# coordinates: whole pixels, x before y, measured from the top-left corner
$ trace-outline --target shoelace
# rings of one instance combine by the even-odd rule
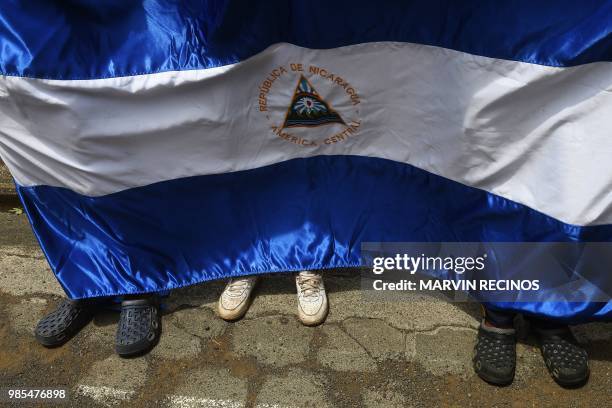
[[[245,279],[239,279],[237,280],[232,280],[228,285],[226,289],[226,290],[230,296],[239,296],[242,292],[243,291],[247,289],[249,285],[249,281]]]
[[[307,274],[309,275],[300,274],[298,277],[298,283],[300,290],[301,294],[306,298],[314,297],[318,297],[320,290],[321,277],[315,274]]]

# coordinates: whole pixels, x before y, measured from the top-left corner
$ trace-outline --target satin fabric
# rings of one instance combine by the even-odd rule
[[[382,159],[350,156],[329,156],[297,159],[242,172],[175,179],[98,197],[84,196],[56,186],[17,187],[24,206],[53,271],[70,297],[78,298],[162,291],[213,279],[250,274],[360,265],[360,243],[368,241],[611,241],[612,225],[580,226],[566,224],[510,200],[437,176],[412,166]],[[6,1],[0,4],[0,70],[3,75],[72,80],[92,79],[217,67],[245,60],[275,43],[286,42],[309,48],[329,48],[375,41],[411,42],[442,47],[488,57],[559,67],[612,60],[612,3],[603,0],[590,2],[520,0],[509,2],[467,0],[391,1],[292,1],[276,0],[256,2],[206,1],[143,1],[139,2],[51,1]],[[612,317],[610,302],[545,302],[503,304],[499,307],[575,322]]]
[[[0,2],[0,69],[3,74],[41,78],[80,79],[115,77],[164,71],[209,68],[237,62],[253,56],[272,44],[286,42],[309,48],[331,48],[360,43],[380,41],[412,42],[443,47],[489,57],[555,66],[570,66],[592,62],[612,60],[612,2],[605,0],[584,1],[566,0],[519,0],[502,2],[493,0],[389,0],[375,1],[365,0],[311,1],[291,0],[244,1],[198,0],[183,1],[147,0],[138,1],[46,0],[24,1],[13,0]]]
[[[581,227],[565,224],[522,205],[432,174],[411,166],[387,160],[354,156],[325,156],[293,160],[253,170],[226,174],[193,177],[162,182],[101,197],[86,197],[62,188],[43,186],[18,189],[39,241],[58,279],[70,297],[79,298],[166,290],[214,279],[261,273],[357,266],[361,264],[360,248],[361,242],[454,242],[611,241],[612,225]],[[544,302],[507,303],[506,308],[575,322],[612,317],[610,303],[577,302]],[[514,271],[494,272],[490,279],[506,279]],[[602,265],[601,277],[608,277],[608,265]],[[532,271],[534,280],[542,271]]]

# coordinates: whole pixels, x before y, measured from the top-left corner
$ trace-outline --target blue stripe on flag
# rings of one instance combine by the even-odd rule
[[[360,264],[360,243],[365,242],[529,242],[612,241],[612,225],[583,227],[568,225],[518,203],[432,174],[409,165],[382,159],[353,156],[321,156],[305,159],[296,159],[248,171],[171,180],[99,197],[87,197],[62,188],[45,186],[17,187],[36,234],[58,279],[70,296],[74,298],[165,290],[205,281],[247,274],[355,266]],[[611,305],[549,303],[515,303],[511,308],[544,315],[561,316],[568,320],[612,317]]]
[[[331,48],[360,43],[382,41],[412,42],[443,47],[484,56],[552,66],[571,66],[598,61],[612,61],[612,2],[605,0],[582,1],[568,0],[519,0],[502,2],[493,0],[378,0],[318,0],[304,1],[270,0],[254,2],[232,1],[180,1],[144,0],[140,2],[78,0],[67,2],[37,0],[0,2],[0,70],[6,75],[61,79],[88,79],[134,75],[165,71],[211,68],[241,61],[276,43],[287,42],[310,48]]]

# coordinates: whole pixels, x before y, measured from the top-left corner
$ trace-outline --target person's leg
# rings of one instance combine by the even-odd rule
[[[583,384],[587,381],[589,374],[589,369],[588,356],[586,350],[579,345],[568,326],[549,320],[534,318],[529,319],[533,330],[539,338],[541,354],[550,373],[554,380],[559,384],[563,386],[575,386]]]
[[[322,323],[325,319],[328,313],[328,301],[321,273],[310,271],[301,271],[296,276],[296,283],[298,302],[298,318],[304,325],[313,326]]]
[[[506,385],[512,382],[515,374],[516,358],[516,332],[513,326],[513,321],[515,314],[483,307],[484,316],[478,331],[477,343],[475,347],[473,360],[475,372],[484,380],[490,383],[498,385]]]
[[[247,311],[250,305],[253,291],[258,280],[258,276],[248,276],[235,279],[231,279],[226,286],[218,301],[218,314],[222,319],[230,321],[239,319],[243,317]]]
[[[56,309],[41,319],[38,323],[35,329],[35,339],[42,345],[46,347],[56,347],[62,345],[68,341],[93,319],[95,313],[101,304],[104,303],[104,299],[84,300],[71,300],[66,298],[60,303]]]
[[[142,354],[153,348],[158,341],[161,334],[161,315],[160,310],[161,302],[161,298],[159,294],[146,294],[144,295],[132,295],[124,297],[121,301],[121,308],[120,317],[116,332],[116,340],[115,347],[117,354],[123,357],[128,357]]]
[[[490,327],[493,327],[505,329],[514,329],[514,319],[516,315],[515,313],[488,308],[483,307],[483,320],[484,324]]]

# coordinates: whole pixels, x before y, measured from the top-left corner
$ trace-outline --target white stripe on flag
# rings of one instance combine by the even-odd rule
[[[604,62],[569,68],[558,68],[483,57],[436,47],[401,43],[371,43],[326,50],[312,50],[281,43],[246,61],[231,66],[206,70],[173,72],[118,78],[66,81],[3,77],[0,81],[0,153],[19,184],[62,186],[86,195],[99,196],[160,181],[196,175],[216,174],[256,168],[294,158],[343,154],[383,158],[409,164],[474,187],[478,187],[536,209],[565,222],[582,225],[612,223],[612,139],[608,136],[612,123],[612,63]],[[274,133],[271,126],[282,126],[302,73],[317,93],[348,124],[359,124],[344,142],[325,144],[334,134],[342,138],[344,126],[338,123],[312,128],[286,128],[283,132],[287,140]],[[318,141],[317,147],[297,145],[304,140]]]

